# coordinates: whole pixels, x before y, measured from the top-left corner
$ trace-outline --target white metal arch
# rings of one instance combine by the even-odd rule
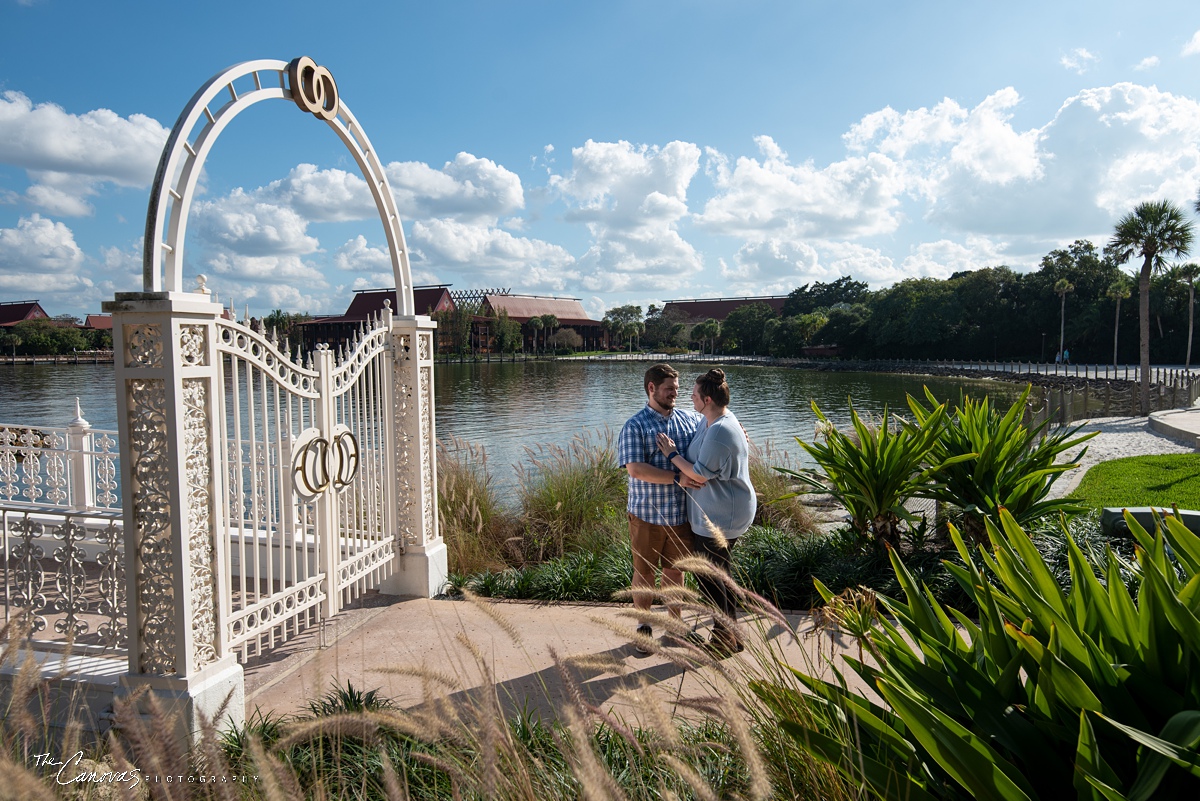
[[[182,111],[169,136],[157,168],[148,208],[143,259],[143,290],[147,292],[181,292],[184,245],[188,214],[203,163],[221,131],[242,111],[263,100],[278,98],[292,100],[302,109],[325,121],[353,154],[376,202],[387,238],[397,294],[397,314],[408,316],[415,313],[407,251],[398,212],[383,166],[355,117],[338,97],[335,83],[327,70],[302,57],[290,63],[277,60],[257,60],[240,63],[214,76],[199,89]],[[240,95],[233,82],[252,74],[255,89]],[[214,102],[222,102],[214,111]]]

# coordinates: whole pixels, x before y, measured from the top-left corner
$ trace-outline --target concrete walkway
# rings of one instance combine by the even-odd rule
[[[376,689],[405,709],[422,705],[439,696],[467,703],[481,690],[495,686],[500,702],[510,711],[537,711],[545,720],[556,716],[573,694],[571,684],[576,683],[585,701],[631,722],[641,721],[648,700],[637,692],[644,686],[676,714],[680,713],[679,700],[732,695],[721,672],[761,672],[761,656],[769,649],[785,662],[810,674],[832,677],[827,661],[831,651],[857,654],[857,646],[842,635],[813,635],[811,619],[799,613],[785,616],[801,637],[795,638],[779,622],[751,621],[748,651],[715,664],[687,648],[665,645],[652,655],[638,655],[630,640],[636,623],[628,605],[587,605],[448,600],[403,600],[386,596],[367,596],[369,604],[339,615],[322,648],[317,630],[278,647],[263,661],[246,666],[246,715],[258,711],[287,715],[304,712],[308,702],[349,681],[360,690]]]
[[[1168,410],[1152,413],[1149,418],[1149,428],[1163,435],[1189,445],[1194,448],[1200,449],[1200,408],[1194,407],[1188,409]]]

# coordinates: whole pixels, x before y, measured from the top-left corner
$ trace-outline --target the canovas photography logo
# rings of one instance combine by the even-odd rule
[[[55,783],[61,786],[99,784],[122,784],[128,789],[133,789],[143,784],[179,784],[188,783],[211,784],[257,784],[259,776],[251,775],[172,774],[168,775],[148,774],[137,768],[117,770],[108,765],[85,758],[82,750],[64,759],[57,758],[49,753],[36,754],[32,758],[33,765],[54,776]]]
[[[59,759],[48,753],[33,755],[33,762],[36,767],[44,769],[48,772],[53,771],[56,784],[63,786],[77,784],[125,784],[130,790],[143,783],[145,778],[139,769],[133,768],[126,770],[106,770],[106,766],[84,758],[84,751],[79,751],[65,759]]]

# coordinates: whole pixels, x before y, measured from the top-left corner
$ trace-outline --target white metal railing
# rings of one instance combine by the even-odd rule
[[[0,536],[3,548],[2,556],[4,623],[26,633],[28,643],[39,650],[71,649],[77,653],[104,653],[125,655],[128,643],[128,624],[125,599],[125,548],[120,513],[109,511],[92,512],[46,511],[0,505]]]
[[[93,429],[83,417],[76,399],[76,418],[65,427],[45,427],[0,423],[0,503],[12,507],[82,511],[120,511],[118,435],[116,431]]]

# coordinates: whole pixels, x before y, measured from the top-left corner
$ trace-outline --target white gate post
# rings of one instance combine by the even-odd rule
[[[222,430],[216,418],[219,359],[215,346],[220,305],[211,302],[202,282],[196,293],[174,292],[117,293],[116,300],[103,305],[113,315],[114,361],[121,449],[129,634],[129,672],[121,677],[118,697],[144,689],[181,715],[180,723],[193,735],[199,730],[198,712],[212,719],[226,701],[225,720],[239,725],[244,719],[244,674],[233,653],[226,651],[220,598],[227,590],[228,562],[222,534],[227,522],[219,519],[224,478],[217,455]]]
[[[383,593],[412,597],[432,597],[442,590],[448,574],[447,551],[438,529],[436,455],[436,434],[434,406],[433,335],[436,325],[428,316],[395,315],[392,324],[392,395],[391,436],[394,443],[397,565],[392,574],[380,587]]]

